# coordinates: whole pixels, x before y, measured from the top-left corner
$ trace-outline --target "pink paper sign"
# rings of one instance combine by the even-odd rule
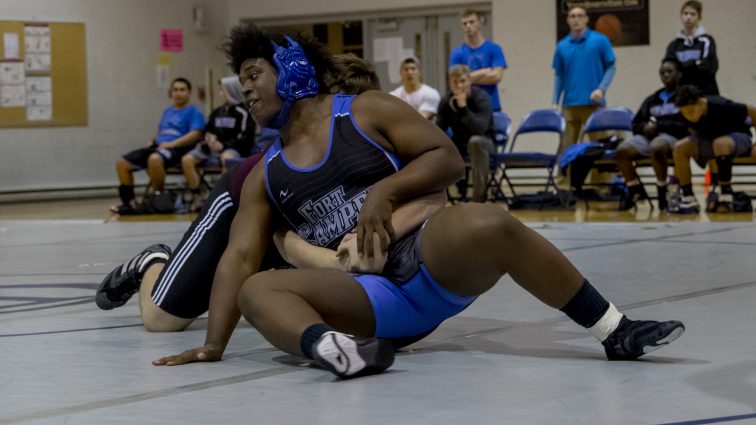
[[[177,52],[181,52],[183,49],[183,39],[182,30],[178,29],[165,29],[160,31],[160,42],[161,46],[160,51]]]

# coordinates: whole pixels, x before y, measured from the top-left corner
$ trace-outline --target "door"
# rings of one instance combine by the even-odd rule
[[[423,82],[437,89],[442,95],[447,92],[447,73],[451,49],[460,45],[464,40],[460,22],[460,14],[455,11],[438,12],[428,11],[417,11],[417,15],[374,18],[365,20],[364,31],[365,58],[374,63],[383,91],[390,91],[400,85],[399,68],[402,60],[409,56],[415,57],[419,62]],[[490,24],[483,27],[484,37],[490,38],[491,34]]]

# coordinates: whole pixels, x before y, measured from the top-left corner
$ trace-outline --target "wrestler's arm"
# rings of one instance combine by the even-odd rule
[[[386,250],[394,232],[391,222],[392,213],[400,204],[427,194],[443,191],[448,186],[463,177],[464,164],[459,152],[445,133],[432,123],[413,111],[411,107],[396,97],[378,91],[368,91],[358,96],[351,104],[355,119],[360,129],[375,141],[397,155],[405,165],[401,170],[381,180],[373,185],[361,208],[356,229],[358,247],[362,253],[372,256],[372,234],[377,233],[381,240],[381,247]]]
[[[259,163],[252,171],[243,185],[239,208],[231,225],[229,242],[218,264],[214,278],[211,292],[207,333],[204,346],[186,351],[178,355],[166,357],[153,361],[154,365],[177,365],[197,361],[215,361],[220,360],[232,333],[240,318],[241,314],[237,304],[238,294],[243,283],[254,273],[258,271],[271,238],[271,212],[263,182],[263,166]]]
[[[303,239],[295,232],[287,228],[282,228],[275,233],[274,240],[279,252],[285,261],[299,268],[332,268],[344,270],[351,263],[342,255],[338,257],[336,251],[312,245]],[[441,209],[446,205],[447,199],[445,192],[438,192],[409,201],[401,206],[392,214],[391,223],[394,228],[396,239],[400,238],[416,228],[435,212]],[[369,272],[379,272],[380,270],[353,269],[350,271]]]

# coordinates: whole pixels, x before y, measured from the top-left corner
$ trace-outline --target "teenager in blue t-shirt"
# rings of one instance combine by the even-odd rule
[[[205,118],[201,111],[193,105],[189,104],[191,93],[191,83],[183,78],[175,78],[171,84],[170,94],[173,104],[164,111],[161,118],[156,136],[150,142],[149,146],[131,151],[117,160],[116,165],[117,174],[119,179],[119,195],[123,204],[111,208],[112,211],[121,214],[127,214],[133,211],[135,201],[133,172],[142,169],[146,168],[150,179],[150,186],[154,191],[159,192],[164,190],[165,177],[165,169],[180,164],[182,156],[191,150],[200,138],[204,127]]]
[[[464,31],[465,41],[458,47],[452,50],[450,57],[450,67],[457,65],[466,65],[472,70],[471,77],[474,85],[482,89],[489,95],[493,111],[501,111],[501,106],[497,86],[503,75],[503,70],[508,66],[502,48],[497,44],[484,38],[481,31],[484,22],[478,11],[467,10],[462,13],[461,22]]]
[[[582,128],[592,113],[605,104],[605,94],[615,74],[615,56],[610,42],[603,34],[590,30],[587,26],[589,20],[586,10],[580,7],[574,7],[568,11],[567,17],[570,33],[558,42],[554,55],[552,67],[555,72],[555,79],[552,103],[556,108],[561,103],[566,125],[564,136],[559,150],[560,154],[570,146],[576,143]],[[569,180],[560,175],[558,186],[563,190]]]

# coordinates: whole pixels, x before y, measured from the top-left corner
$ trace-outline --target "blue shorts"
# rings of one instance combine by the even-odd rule
[[[456,295],[444,288],[431,277],[425,265],[421,262],[418,272],[407,282],[399,285],[382,276],[376,275],[354,275],[355,279],[360,283],[366,292],[371,302],[375,316],[376,328],[375,336],[382,338],[404,338],[428,334],[445,320],[459,313],[472,303],[478,296],[472,296],[464,297]]]

